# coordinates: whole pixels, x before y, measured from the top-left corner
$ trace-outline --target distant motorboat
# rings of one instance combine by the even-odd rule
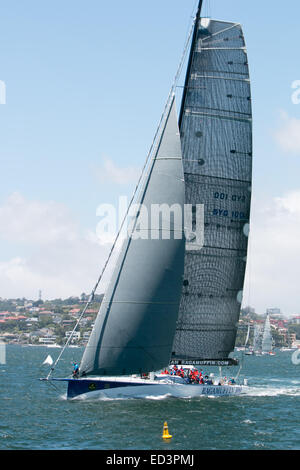
[[[254,351],[250,350],[249,350],[245,352],[245,355],[254,355]]]

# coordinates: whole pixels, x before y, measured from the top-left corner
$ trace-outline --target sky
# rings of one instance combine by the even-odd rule
[[[135,0],[107,2],[100,0],[49,2],[12,0],[1,5],[0,31],[0,298],[37,298],[40,289],[44,299],[63,297],[91,292],[102,268],[110,248],[110,241],[97,237],[100,204],[116,204],[120,195],[130,197],[146,158],[174,78],[196,7],[196,0],[154,0],[145,3]],[[259,314],[271,307],[279,307],[286,314],[300,314],[299,281],[300,275],[300,107],[299,26],[300,5],[297,0],[290,0],[287,4],[271,1],[205,0],[203,11],[204,16],[241,23],[245,34],[251,78],[253,109],[253,184],[250,241],[243,305],[253,305]],[[178,84],[183,84],[183,75]]]

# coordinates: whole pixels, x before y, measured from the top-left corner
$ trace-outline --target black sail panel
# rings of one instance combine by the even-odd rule
[[[246,264],[250,210],[252,170],[252,119],[250,85],[247,56],[241,24],[210,20],[203,18],[196,21],[194,40],[186,82],[186,87],[182,103],[180,127],[185,178],[185,203],[195,205],[204,204],[204,247],[198,250],[186,246],[184,283],[172,355],[172,362],[183,361],[225,360],[234,347],[241,305]]]

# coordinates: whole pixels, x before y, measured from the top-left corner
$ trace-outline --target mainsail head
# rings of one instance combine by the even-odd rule
[[[172,362],[188,361],[225,360],[234,347],[242,299],[242,294],[246,264],[250,210],[252,170],[252,120],[249,72],[243,32],[240,24],[212,20],[205,18],[201,19],[198,11],[185,84],[180,115],[180,125],[187,204],[204,204],[204,247],[198,250],[186,248],[184,284],[172,355]]]
[[[133,235],[125,240],[114,271],[81,362],[80,369],[81,375],[122,375],[153,371],[164,367],[169,363],[179,307],[184,264],[185,239],[182,219],[178,225],[174,219],[166,220],[162,217],[156,219],[156,226],[152,218],[148,227],[141,227],[140,222],[143,210],[136,215]],[[181,209],[183,217],[184,195],[184,180],[182,164],[181,145],[174,99],[173,97],[162,133],[159,144],[141,193],[139,202],[148,214],[162,205],[171,209],[175,206]]]

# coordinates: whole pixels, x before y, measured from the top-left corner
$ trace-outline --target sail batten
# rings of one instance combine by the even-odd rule
[[[172,352],[172,362],[213,360],[218,361],[226,360],[234,347],[240,311],[246,264],[250,213],[252,170],[252,117],[250,83],[247,54],[241,24],[201,18],[199,13],[196,20],[180,113],[180,125],[185,181],[185,204],[204,204],[204,246],[199,250],[185,251],[185,269],[180,308]]]

